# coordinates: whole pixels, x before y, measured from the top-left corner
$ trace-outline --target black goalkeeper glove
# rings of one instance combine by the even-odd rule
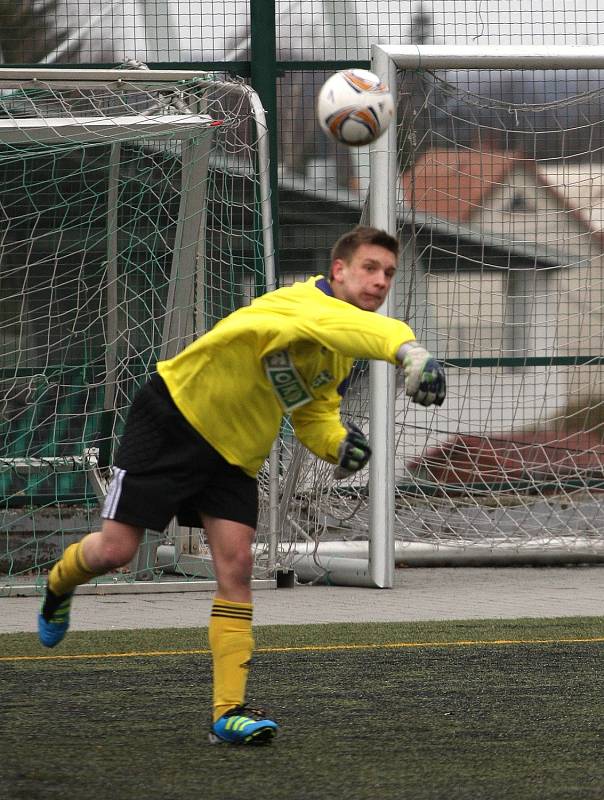
[[[338,471],[344,471],[349,474],[356,472],[364,467],[368,462],[371,456],[371,449],[365,436],[359,428],[351,423],[345,423],[348,432],[346,437],[339,446],[338,459]]]

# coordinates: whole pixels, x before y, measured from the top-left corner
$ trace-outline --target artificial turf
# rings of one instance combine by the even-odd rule
[[[29,634],[0,635],[0,674],[2,690],[2,758],[0,762],[0,797],[10,800],[101,797],[170,800],[185,798],[346,799],[384,798],[496,800],[600,800],[604,795],[602,666],[604,662],[604,624],[601,618],[567,619],[262,627],[256,630],[257,649],[249,682],[248,697],[269,704],[282,728],[272,746],[255,748],[211,747],[207,741],[211,688],[211,668],[205,628],[74,633],[55,651],[44,651]]]

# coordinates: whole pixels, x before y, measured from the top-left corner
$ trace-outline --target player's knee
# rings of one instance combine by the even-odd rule
[[[232,587],[241,587],[248,586],[251,581],[253,566],[253,559],[250,550],[242,550],[231,554],[229,558],[222,561],[220,570],[217,570],[218,576]]]
[[[242,582],[248,583],[251,580],[253,567],[253,558],[250,550],[247,549],[243,550],[237,554],[237,555],[233,561],[233,573],[235,578]]]
[[[118,543],[110,542],[104,544],[101,554],[101,558],[106,569],[114,569],[125,565],[133,558],[136,552],[137,548],[125,543]]]
[[[140,544],[141,536],[138,530],[130,529],[130,526],[120,526],[120,530],[114,530],[109,526],[104,526],[99,544],[98,559],[106,569],[113,569],[123,566],[133,559],[137,551]]]

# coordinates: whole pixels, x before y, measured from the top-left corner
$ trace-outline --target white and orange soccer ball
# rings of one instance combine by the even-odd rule
[[[367,145],[381,136],[386,130],[394,115],[394,101],[388,87],[372,72],[355,68],[341,71],[330,77],[322,86],[317,99],[317,116],[322,129],[329,137],[342,144],[352,147]]]

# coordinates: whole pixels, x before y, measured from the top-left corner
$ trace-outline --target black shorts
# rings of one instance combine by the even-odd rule
[[[257,524],[258,506],[257,481],[238,467],[230,464],[191,426],[176,407],[161,377],[155,374],[137,393],[130,409],[115,460],[112,479],[102,511],[103,518],[162,532],[176,515],[181,526],[201,527],[200,512],[219,518],[236,521],[255,528]]]

